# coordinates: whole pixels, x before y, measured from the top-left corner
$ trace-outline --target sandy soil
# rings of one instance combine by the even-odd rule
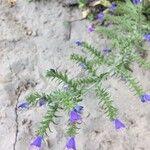
[[[69,59],[70,54],[74,52],[83,53],[81,49],[77,48],[73,43],[77,40],[84,40],[94,44],[100,49],[104,47],[106,41],[98,35],[94,33],[87,33],[87,27],[90,22],[83,20],[79,20],[81,15],[77,8],[72,9],[64,7],[55,0],[28,3],[26,0],[17,0],[16,6],[9,8],[7,1],[0,1],[0,85],[0,150],[27,150],[31,141],[34,137],[38,124],[45,112],[45,107],[38,107],[25,110],[18,110],[17,107],[18,103],[24,99],[24,97],[34,90],[39,91],[50,91],[58,87],[54,82],[51,83],[45,79],[44,74],[46,69],[55,68],[59,67],[60,71],[68,70],[71,78],[81,73],[81,71],[79,67],[71,62]],[[116,131],[113,125],[105,116],[103,112],[98,105],[98,101],[92,92],[86,96],[82,104],[84,105],[83,122],[79,127],[81,128],[79,133],[76,138],[77,140],[77,150],[150,150],[150,104],[144,104],[139,101],[138,97],[133,96],[133,95],[122,81],[116,79],[112,79],[106,83],[106,86],[112,95],[115,104],[119,109],[119,116],[126,125],[126,129],[120,131]],[[67,116],[58,121],[59,125],[55,126],[51,124],[52,133],[48,132],[48,136],[45,139],[42,150],[64,150],[66,140],[65,133]],[[150,92],[150,72],[136,66],[134,68],[134,73],[140,82],[146,92]],[[67,29],[63,24],[67,21],[72,21],[71,26]]]

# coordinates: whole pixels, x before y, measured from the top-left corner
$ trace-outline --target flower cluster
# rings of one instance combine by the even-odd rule
[[[30,145],[31,149],[32,150],[39,150],[41,146],[43,139],[43,137],[39,135],[38,135]],[[26,101],[22,101],[18,106],[18,108],[25,109],[29,108],[29,103],[25,100]],[[46,97],[43,97],[38,100],[38,104],[40,107],[46,104],[46,99],[47,101]]]
[[[70,123],[73,124],[77,123],[80,119],[81,121],[81,116],[80,115],[83,109],[83,106],[77,105],[76,105],[70,113]],[[66,145],[67,149],[69,149],[76,150],[76,146],[75,137],[73,136],[71,137],[69,137],[69,138]]]
[[[98,21],[102,23],[104,21],[105,17],[104,13],[103,12],[99,12],[96,17]],[[117,6],[115,2],[112,2],[112,3],[109,8],[110,15],[111,13],[112,15],[115,11]],[[94,32],[95,30],[95,26],[96,25],[92,24],[88,26],[88,32]]]
[[[25,100],[26,101],[22,101],[18,106],[18,108],[26,109],[29,108],[29,103]],[[38,100],[38,104],[40,107],[46,104],[46,97],[43,97]]]

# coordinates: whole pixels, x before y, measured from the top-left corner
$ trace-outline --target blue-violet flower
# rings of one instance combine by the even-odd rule
[[[66,92],[69,88],[69,85],[67,84],[66,83],[63,87],[63,88]]]
[[[46,104],[46,97],[43,97],[39,99],[39,103],[38,101],[40,107]]]
[[[149,41],[150,43],[150,34],[145,34],[144,36],[144,40]]]
[[[18,106],[18,108],[28,108],[29,107],[29,103],[26,101],[21,102]]]
[[[88,32],[92,32],[95,31],[95,27],[94,24],[90,25],[88,28]]]
[[[144,94],[140,96],[141,101],[143,102],[150,101],[150,94]]]
[[[82,68],[80,69],[86,69],[87,68],[85,64],[81,63],[78,65]]]
[[[116,118],[114,121],[115,127],[116,129],[125,128],[125,126],[120,120]]]
[[[31,146],[32,148],[39,149],[41,146],[43,138],[42,136],[37,136],[31,144]]]
[[[78,40],[75,42],[77,46],[81,46],[82,44],[82,42]]]
[[[110,53],[111,51],[111,49],[109,48],[104,48],[102,51],[105,53]]]
[[[74,107],[74,111],[78,113],[81,113],[82,109],[83,111],[83,106],[77,105]]]
[[[112,13],[115,11],[117,6],[115,2],[112,2],[111,6],[109,7],[109,11]]]
[[[98,12],[97,19],[98,20],[101,22],[104,20],[104,14],[105,13],[101,12],[99,14]]]
[[[136,5],[140,4],[142,0],[132,0],[133,4]]]
[[[76,138],[72,137],[68,139],[66,146],[68,150],[76,150],[76,146],[75,139]]]
[[[70,122],[73,123],[78,122],[76,121],[81,120],[81,116],[75,111],[74,110],[70,112]]]

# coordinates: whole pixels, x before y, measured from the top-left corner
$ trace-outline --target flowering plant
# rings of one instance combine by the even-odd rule
[[[119,119],[118,110],[114,105],[111,96],[108,91],[104,88],[103,81],[104,81],[115,76],[119,78],[124,79],[126,84],[132,89],[137,97],[141,102],[146,102],[150,101],[150,95],[144,92],[143,88],[142,88],[137,80],[132,74],[132,63],[136,62],[143,66],[146,69],[150,69],[150,63],[141,57],[141,52],[143,53],[147,51],[143,48],[143,41],[150,41],[150,37],[148,31],[150,31],[146,23],[142,22],[145,19],[142,15],[142,10],[140,4],[140,2],[136,1],[131,2],[128,0],[126,4],[118,4],[117,6],[113,3],[110,14],[105,15],[102,13],[98,15],[98,19],[104,20],[108,23],[113,23],[112,27],[108,28],[104,26],[96,26],[92,25],[90,31],[93,32],[97,31],[107,36],[107,38],[111,39],[111,43],[109,47],[105,47],[100,50],[83,41],[76,41],[76,46],[81,47],[89,53],[91,57],[90,58],[77,54],[71,54],[71,60],[75,61],[83,70],[87,72],[86,76],[79,78],[69,78],[67,72],[61,72],[57,70],[53,69],[47,70],[46,77],[58,81],[59,84],[63,85],[63,89],[54,91],[50,93],[38,93],[36,92],[26,97],[26,102],[21,103],[18,107],[21,108],[27,108],[36,105],[37,103],[41,106],[47,103],[48,108],[47,112],[42,121],[37,132],[35,140],[31,143],[31,147],[40,148],[45,134],[51,123],[55,124],[55,120],[58,116],[59,110],[65,110],[69,115],[67,133],[68,139],[66,143],[66,148],[76,150],[76,146],[75,137],[77,133],[79,123],[82,123],[82,112],[84,112],[84,108],[81,104],[83,98],[88,91],[92,89],[96,94],[99,100],[99,104],[101,105],[104,112],[109,119],[114,125],[116,129],[125,128],[125,124]],[[101,69],[105,66],[105,70]],[[117,15],[113,16],[115,12]],[[120,14],[124,14],[121,17]],[[94,26],[96,28],[93,30]]]

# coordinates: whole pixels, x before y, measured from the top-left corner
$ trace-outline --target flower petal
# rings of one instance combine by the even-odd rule
[[[30,150],[40,150],[40,148],[35,146],[30,146]]]

